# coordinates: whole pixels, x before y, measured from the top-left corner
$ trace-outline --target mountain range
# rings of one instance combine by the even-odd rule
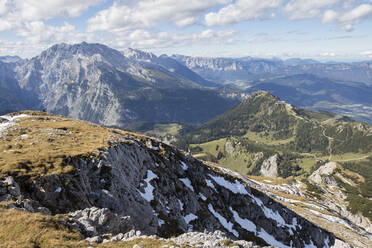
[[[0,99],[5,103],[1,108],[2,112],[24,109],[43,109],[47,111],[90,121],[110,126],[123,126],[128,123],[139,121],[156,121],[201,123],[223,112],[233,106],[238,100],[224,98],[216,91],[202,88],[210,83],[204,80],[184,66],[169,58],[153,58],[153,62],[145,62],[147,54],[137,51],[123,53],[100,44],[92,44],[83,43],[74,45],[61,44],[53,46],[34,58],[16,63],[0,63],[3,72],[0,85],[5,96]],[[133,59],[133,52],[137,53],[137,59]],[[27,104],[14,99],[23,99]],[[128,57],[123,55],[127,53]]]
[[[363,82],[368,85],[372,85],[372,62],[368,61],[349,63],[322,63],[314,60],[294,59],[285,60],[275,59],[264,59],[248,57],[239,58],[207,57],[196,57],[180,55],[172,55],[172,57],[189,68],[193,70],[206,79],[212,81],[222,83],[226,81],[234,81],[239,80],[247,82],[264,78],[270,78],[278,76],[286,76],[300,74],[312,74],[316,76],[330,78],[328,79],[356,82]]]
[[[108,126],[125,127],[132,123],[149,122],[200,124],[213,118],[231,108],[255,90],[265,90],[277,95],[287,102],[304,108],[328,110],[363,121],[372,122],[371,71],[369,62],[351,63],[322,63],[312,60],[292,59],[288,60],[272,59],[262,59],[247,57],[237,59],[231,58],[207,58],[176,55],[160,55],[129,48],[119,51],[100,44],[90,44],[84,42],[76,45],[60,44],[54,45],[33,58],[24,60],[16,56],[8,56],[0,57],[0,114],[25,109],[43,110],[54,113],[95,122]]]
[[[119,51],[100,44],[83,43],[73,45],[56,44],[30,60],[14,56],[0,57],[0,114],[9,113],[0,117],[0,229],[0,241],[8,247],[88,247],[132,247],[136,242],[150,247],[179,246],[232,247],[249,247],[269,245],[279,247],[368,247],[372,245],[371,185],[372,127],[366,123],[353,120],[372,121],[371,79],[369,62],[351,63],[322,63],[312,60],[293,59],[287,60],[250,58],[205,58],[176,55],[159,55],[130,48]],[[144,135],[157,136],[158,140]],[[26,109],[43,111],[22,111]]]

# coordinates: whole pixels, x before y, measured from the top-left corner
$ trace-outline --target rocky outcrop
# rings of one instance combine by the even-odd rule
[[[243,180],[227,173],[217,167],[211,167],[191,157],[186,157],[179,151],[158,141],[145,138],[145,140],[128,135],[125,142],[113,143],[108,147],[101,150],[99,156],[69,157],[64,163],[73,165],[77,170],[72,174],[55,174],[38,178],[32,181],[18,181],[20,193],[14,182],[10,182],[8,189],[21,194],[23,199],[27,199],[49,210],[52,214],[63,213],[68,214],[69,219],[67,224],[74,227],[83,233],[86,238],[109,233],[113,236],[133,230],[137,230],[146,235],[155,235],[165,238],[182,234],[186,232],[199,231],[199,232],[221,230],[232,240],[243,239],[263,245],[267,244],[282,247],[303,247],[312,244],[318,247],[331,246],[335,240],[333,235],[321,229],[270,198],[266,195],[246,185]]]
[[[122,241],[125,242],[139,240],[155,240],[162,241],[172,247],[190,247],[209,248],[213,248],[217,247],[222,248],[234,247],[239,248],[259,248],[263,246],[254,245],[254,243],[243,240],[232,240],[227,237],[224,233],[220,231],[210,232],[206,231],[202,232],[190,232],[182,234],[176,237],[168,238],[162,238],[155,235],[145,235],[138,231],[132,230],[124,234],[122,233],[111,237],[106,235],[102,236],[95,236],[91,238],[87,238],[86,240],[93,245],[96,243],[107,242],[118,242]],[[140,245],[136,245],[132,247],[141,247]],[[265,246],[265,248],[269,248],[273,246]]]
[[[337,163],[335,162],[330,162],[322,166],[314,172],[313,173],[308,179],[318,184],[323,184],[332,186],[336,186],[337,184],[334,178],[332,177],[331,176],[334,171],[337,167]]]
[[[276,154],[265,160],[264,161],[261,166],[260,172],[262,176],[267,177],[271,177],[276,178],[278,175],[278,168],[280,160],[278,154]]]

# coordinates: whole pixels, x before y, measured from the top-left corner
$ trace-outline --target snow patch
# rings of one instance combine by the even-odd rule
[[[194,220],[198,219],[198,216],[195,215],[191,213],[189,214],[185,216],[184,215],[184,219],[186,223],[188,226],[188,232],[192,232],[193,230],[193,226],[190,224],[189,223]]]
[[[199,218],[197,217],[199,216],[197,216],[192,213],[189,214],[185,216],[184,217],[185,222],[188,224],[192,221]]]
[[[249,195],[249,194],[243,185],[236,179],[234,183],[232,183],[224,178],[224,177],[217,176],[213,176],[209,174],[209,177],[213,179],[216,183],[225,188],[236,194],[238,194]]]
[[[183,208],[184,204],[178,199],[178,202],[181,210],[182,212]]]
[[[187,169],[188,171],[189,166],[185,163],[182,161],[181,160],[181,165],[182,169],[186,171]]]
[[[144,199],[149,202],[151,202],[154,198],[153,192],[154,188],[150,183],[150,181],[156,178],[158,178],[159,177],[150,170],[147,171],[147,176],[145,180],[145,181],[147,185],[145,189],[145,193],[139,192]]]
[[[191,186],[191,181],[187,178],[181,178],[180,180],[184,183],[186,187],[187,187],[194,192],[194,189],[192,185]]]
[[[343,225],[348,228],[352,230],[354,230],[346,221],[338,217],[325,214],[319,212],[312,209],[309,209],[309,211],[329,221],[334,223],[338,223]]]
[[[217,191],[215,187],[214,188],[214,184],[208,179],[205,179],[207,186],[215,190],[216,191]]]
[[[223,167],[219,167],[220,169],[229,174],[240,177],[240,174],[236,172],[229,169]]]
[[[207,198],[208,197],[206,197],[201,193],[199,193],[199,195],[204,202]]]
[[[247,219],[242,219],[236,211],[234,211],[231,207],[229,208],[233,215],[235,222],[236,222],[244,229],[250,232],[256,233],[257,229],[256,230],[256,225],[251,221]]]
[[[27,117],[30,115],[23,114],[19,114],[21,115],[11,116],[5,115],[0,117],[7,120],[6,122],[0,123],[0,137],[6,133],[8,128],[16,124],[15,120],[21,118]]]
[[[161,227],[164,223],[165,225],[165,221],[159,218],[158,219],[158,226]]]
[[[211,213],[218,219],[222,226],[235,236],[238,237],[239,237],[239,233],[235,230],[233,228],[233,223],[227,221],[224,217],[214,210],[213,206],[210,204],[208,204],[208,208]]]
[[[266,217],[276,221],[279,226],[283,226],[292,227],[292,226],[287,224],[281,215],[276,210],[275,212],[271,209],[265,206],[261,200],[262,199],[260,199],[256,197],[251,194],[249,194],[256,203],[260,206],[264,213]]]
[[[258,237],[259,237],[265,241],[267,243],[272,246],[278,247],[281,248],[290,248],[290,246],[287,246],[276,240],[273,236],[268,233],[262,228],[261,229],[258,233]]]

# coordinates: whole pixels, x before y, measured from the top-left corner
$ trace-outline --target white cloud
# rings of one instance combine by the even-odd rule
[[[57,17],[76,17],[80,15],[84,11],[88,9],[88,8],[101,2],[104,0],[40,0],[15,0],[14,3],[13,8],[20,12],[20,17],[25,20],[42,20],[49,19]]]
[[[120,33],[115,34],[116,38],[108,43],[113,46],[119,48],[132,47],[141,49],[154,48],[161,48],[178,47],[194,45],[226,44],[235,42],[234,37],[238,32],[234,30],[216,31],[211,29],[207,29],[197,33],[181,34],[173,34],[166,32],[150,32],[146,30],[124,31]]]
[[[327,23],[334,22],[339,24],[345,31],[349,31],[353,30],[353,26],[360,23],[365,20],[369,18],[372,18],[372,5],[370,4],[362,4],[348,11],[341,12],[337,12],[333,10],[329,10],[324,13],[322,20],[323,23]]]
[[[333,6],[343,1],[340,0],[292,0],[286,4],[284,8],[285,11],[289,14],[289,18],[293,20],[300,19],[306,19],[310,18],[321,17],[322,15],[322,11],[324,8],[328,8]]]
[[[61,17],[76,17],[93,5],[103,2],[105,0],[34,0],[1,0],[0,5],[0,31],[9,30],[13,30],[21,28],[28,22],[46,20]]]
[[[8,11],[10,2],[9,0],[4,0],[0,2],[0,16],[4,14]]]
[[[67,23],[57,26],[46,25],[43,20],[46,20],[61,17],[75,17],[80,15],[90,7],[104,1],[104,0],[26,0],[1,0],[0,5],[0,31],[11,30],[13,33],[22,38],[25,43],[9,43],[9,52],[15,51],[19,44],[23,45],[27,47],[31,46],[36,47],[36,45],[43,46],[50,45],[61,42],[77,42],[85,40],[91,40],[91,34],[84,34],[76,30],[75,27]]]
[[[365,51],[360,54],[364,57],[371,58],[372,60],[372,51]]]
[[[134,3],[134,1],[124,2],[116,2],[110,7],[97,13],[94,17],[88,20],[88,31],[106,30],[111,31],[115,31],[132,30],[138,28],[149,28],[161,23],[171,23],[177,26],[182,27],[196,23],[197,21],[204,12],[219,5],[231,2],[231,0],[176,0],[140,0]]]
[[[264,1],[260,0],[237,0],[237,1],[224,7],[216,12],[211,12],[205,15],[205,19],[204,24],[208,26],[223,26],[251,19],[261,18],[266,16],[264,15],[280,6],[282,0],[268,0]],[[268,17],[274,17],[273,13],[269,13]]]
[[[25,39],[33,44],[39,44],[43,43],[50,44],[62,42],[67,41],[72,42],[86,38],[86,36],[78,32],[75,27],[67,23],[61,26],[51,26],[47,25],[42,21],[32,21],[34,22],[29,22],[25,24],[24,28],[19,29],[17,32],[18,35],[24,37]]]

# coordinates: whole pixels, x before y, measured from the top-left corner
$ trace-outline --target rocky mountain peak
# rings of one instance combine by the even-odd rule
[[[108,47],[102,44],[96,44],[83,42],[78,44],[71,44],[73,45],[63,43],[55,45],[43,51],[39,56],[35,57],[40,61],[42,65],[47,66],[53,66],[55,62],[62,66],[72,60],[77,60],[79,61],[86,60],[98,54],[102,57],[104,61],[112,66],[119,68],[123,68],[127,67],[127,61],[125,57],[118,51],[114,49]]]
[[[125,57],[136,60],[141,61],[151,62],[152,60],[157,58],[157,56],[155,54],[136,49],[131,48],[127,48],[122,51],[122,52]]]

